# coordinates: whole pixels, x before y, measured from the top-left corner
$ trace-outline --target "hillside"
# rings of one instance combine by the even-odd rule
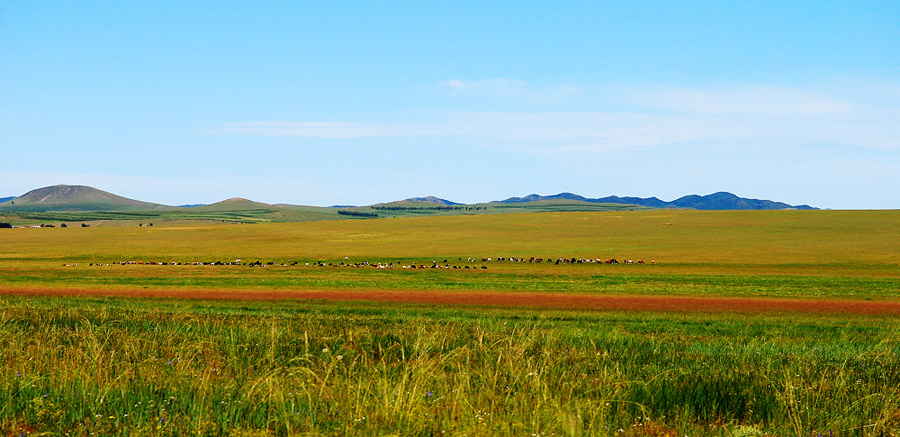
[[[427,196],[425,197],[416,197],[405,199],[405,201],[416,202],[424,202],[435,203],[449,206],[460,205],[464,205],[461,203],[455,202],[433,196]]]
[[[8,197],[4,197],[0,198],[0,204],[4,203],[8,201],[16,199],[16,196],[12,196]]]
[[[0,211],[56,212],[69,211],[143,211],[170,208],[163,205],[149,203],[123,197],[91,187],[74,185],[57,185],[36,189],[0,204]]]
[[[447,215],[478,215],[520,212],[603,211],[621,211],[654,208],[668,208],[710,210],[750,210],[815,209],[805,205],[794,206],[781,202],[742,198],[729,193],[721,192],[704,196],[690,195],[668,202],[652,197],[648,198],[611,196],[600,198],[590,198],[570,193],[562,193],[549,196],[531,195],[486,203],[462,204],[433,196],[409,198],[405,200],[364,206],[321,207],[284,204],[268,204],[237,197],[208,205],[186,206],[168,206],[138,201],[86,186],[57,185],[33,190],[19,197],[0,203],[0,215],[8,222],[18,225],[60,222],[83,222],[108,225],[126,225],[148,223],[178,223],[193,222],[246,223],[349,220]]]
[[[244,198],[236,197],[212,204],[190,207],[187,208],[193,212],[205,212],[214,211],[218,212],[225,211],[236,211],[259,210],[272,210],[277,208],[273,205],[252,201]]]
[[[769,210],[792,209],[816,209],[808,205],[791,205],[781,202],[766,200],[743,198],[727,192],[718,192],[706,196],[692,195],[684,196],[670,202],[663,201],[655,197],[644,198],[611,196],[600,198],[587,198],[573,193],[561,193],[556,195],[544,196],[533,194],[522,197],[513,197],[494,203],[512,204],[550,200],[573,200],[591,203],[624,204],[641,206],[653,208],[682,208],[702,210]]]

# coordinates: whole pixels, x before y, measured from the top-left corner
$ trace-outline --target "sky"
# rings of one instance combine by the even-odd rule
[[[837,209],[898,209],[900,200],[900,1],[558,1],[195,2],[181,1],[0,1],[0,197],[20,195],[34,188],[58,184],[87,185],[135,199],[172,205],[216,202],[231,197],[301,205],[368,204],[432,195],[467,204],[517,196],[569,192],[588,196],[655,196],[667,201],[686,195],[728,191],[740,196]]]

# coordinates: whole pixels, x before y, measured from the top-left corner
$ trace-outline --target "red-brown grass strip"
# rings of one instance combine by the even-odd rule
[[[900,315],[900,301],[829,299],[760,298],[598,295],[567,293],[458,291],[430,291],[412,290],[408,291],[288,290],[250,291],[246,290],[180,289],[118,289],[44,288],[5,287],[0,289],[0,295],[53,296],[85,296],[194,299],[199,300],[301,300],[356,301],[445,305],[461,305],[599,310],[681,312],[720,312],[765,313],[781,312],[892,315]]]

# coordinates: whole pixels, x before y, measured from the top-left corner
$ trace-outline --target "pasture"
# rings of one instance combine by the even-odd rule
[[[0,229],[0,379],[5,403],[0,408],[0,427],[4,433],[267,435],[315,434],[764,435],[895,435],[900,429],[900,322],[896,308],[900,284],[900,214],[895,211],[644,211],[559,212],[293,223],[22,229]],[[695,307],[612,307],[585,303],[626,298],[697,300]],[[610,258],[644,260],[644,264],[587,263]],[[717,306],[709,302],[751,302],[757,307]],[[866,305],[887,311],[854,311],[849,308]],[[569,305],[553,306],[554,299],[572,299]],[[559,264],[549,261],[564,258],[585,261]],[[497,261],[510,256],[527,262]],[[450,295],[467,299],[440,301]]]

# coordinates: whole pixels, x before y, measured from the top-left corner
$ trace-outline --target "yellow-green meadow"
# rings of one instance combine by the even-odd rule
[[[0,393],[0,429],[9,434],[295,435],[300,434],[494,435],[891,435],[900,429],[900,320],[895,313],[763,311],[659,311],[364,302],[365,291],[433,293],[505,293],[512,299],[524,292],[600,296],[659,296],[849,302],[896,304],[900,282],[900,211],[719,211],[647,210],[635,211],[563,212],[289,223],[0,229]],[[266,291],[360,292],[357,302],[293,300],[234,301],[233,294]],[[110,290],[114,296],[25,296],[29,290]],[[143,289],[169,292],[173,298],[129,298]],[[208,292],[202,300],[177,298],[198,290]],[[228,300],[209,299],[218,289],[231,293]]]

